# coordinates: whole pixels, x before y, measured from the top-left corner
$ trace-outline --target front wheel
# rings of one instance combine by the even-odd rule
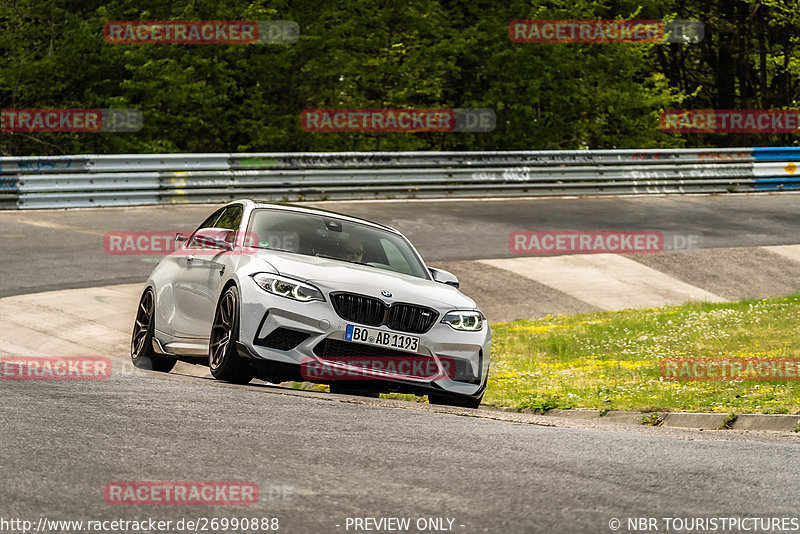
[[[211,332],[209,347],[209,365],[212,376],[216,379],[241,384],[249,383],[254,376],[254,369],[238,355],[236,344],[239,334],[239,293],[236,286],[231,286],[225,292],[218,303]]]
[[[479,408],[483,397],[482,393],[479,398],[461,397],[462,398],[455,397],[451,397],[433,394],[428,394],[428,402],[432,405],[442,405],[475,409]]]
[[[156,354],[153,348],[155,303],[154,293],[151,288],[147,288],[141,297],[137,313],[131,341],[131,359],[134,366],[138,368],[163,372],[170,372],[178,360]]]

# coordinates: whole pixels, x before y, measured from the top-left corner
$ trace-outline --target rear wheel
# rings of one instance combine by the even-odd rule
[[[464,397],[460,398],[455,397],[451,397],[433,394],[428,394],[428,401],[430,405],[442,405],[475,409],[479,408],[484,394],[477,398]]]
[[[154,293],[151,288],[147,288],[141,297],[137,313],[131,341],[131,359],[134,366],[138,368],[163,372],[170,372],[178,360],[156,354],[153,347],[155,302]]]
[[[241,384],[249,383],[254,376],[254,369],[238,355],[236,344],[239,334],[239,294],[236,286],[231,286],[225,292],[218,303],[211,332],[209,348],[209,365],[212,376],[216,379]]]

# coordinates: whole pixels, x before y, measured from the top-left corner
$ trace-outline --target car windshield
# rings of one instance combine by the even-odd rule
[[[326,258],[365,265],[421,278],[428,278],[425,267],[405,239],[394,233],[366,225],[343,220],[332,216],[283,211],[271,209],[258,209],[253,211],[249,232],[254,245],[260,248]]]

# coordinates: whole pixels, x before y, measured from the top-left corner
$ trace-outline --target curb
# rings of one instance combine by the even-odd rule
[[[664,415],[662,426],[673,428],[689,428],[705,430],[732,428],[731,423],[736,423],[729,414],[721,413],[668,413]]]
[[[738,416],[732,427],[738,430],[757,430],[784,431],[796,432],[800,425],[800,416],[796,415],[787,415],[773,414],[769,415],[761,414],[743,414]]]
[[[666,412],[657,412],[659,422],[656,426],[704,430],[723,430],[727,429],[786,432],[797,432],[800,427],[800,414],[736,414],[714,413]],[[643,424],[643,419],[652,417],[653,412],[606,411],[579,409],[570,410],[558,409],[553,409],[542,412],[534,412],[541,415],[573,419],[596,420],[633,424]]]

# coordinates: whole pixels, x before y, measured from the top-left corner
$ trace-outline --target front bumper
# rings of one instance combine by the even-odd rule
[[[294,369],[299,376],[301,367],[311,362],[330,365],[332,354],[345,351],[349,354],[376,357],[383,353],[401,358],[406,355],[412,358],[422,357],[431,359],[441,372],[425,377],[389,375],[369,372],[369,378],[355,381],[360,389],[385,392],[404,392],[421,395],[429,393],[477,398],[482,395],[485,388],[491,350],[491,334],[487,323],[481,331],[473,332],[457,331],[439,321],[450,309],[437,309],[440,315],[433,327],[423,334],[394,331],[385,326],[369,327],[383,331],[420,337],[417,353],[393,351],[345,340],[346,325],[353,324],[338,316],[330,301],[299,302],[267,293],[250,280],[244,280],[240,288],[241,296],[240,340],[239,349],[241,354],[252,359],[256,367],[279,369],[287,378]],[[364,371],[360,368],[337,361],[336,367],[352,371]],[[455,363],[455,372],[444,371]],[[327,378],[318,382],[329,383]]]

